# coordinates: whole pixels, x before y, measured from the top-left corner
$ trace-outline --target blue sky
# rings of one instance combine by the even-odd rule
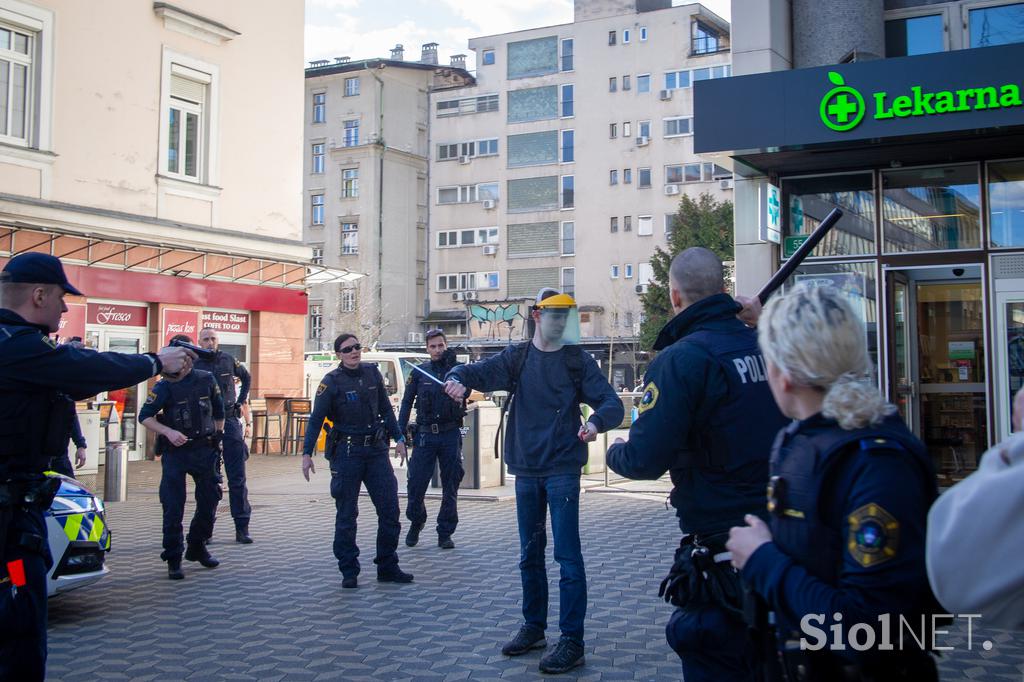
[[[358,59],[389,56],[390,49],[398,42],[404,45],[406,59],[419,60],[421,44],[429,42],[439,42],[440,63],[447,63],[451,54],[468,53],[467,43],[470,38],[530,28],[572,22],[573,0],[429,0],[306,0],[305,54],[307,62],[319,58],[331,59],[342,56]],[[730,0],[704,0],[704,5],[728,20]],[[677,0],[673,4],[686,4]]]

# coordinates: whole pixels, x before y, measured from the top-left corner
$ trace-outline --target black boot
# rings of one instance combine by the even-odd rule
[[[248,524],[241,525],[236,525],[236,543],[245,544],[252,544],[253,541],[249,534],[248,528]]]
[[[438,538],[438,546],[443,549],[452,549],[456,547],[450,536],[443,536]]]
[[[413,575],[402,571],[396,564],[395,566],[385,571],[378,571],[377,578],[378,582],[410,583],[413,582]]]
[[[410,547],[415,546],[418,542],[420,533],[426,524],[421,523],[419,524],[412,524],[408,532],[405,540],[405,544]]]
[[[196,561],[206,568],[214,568],[218,566],[220,562],[211,555],[205,545],[201,543],[199,544],[190,544],[186,550],[184,558],[189,561]]]
[[[169,559],[167,562],[168,574],[168,578],[172,580],[180,580],[186,578],[181,568],[181,558],[178,559]]]

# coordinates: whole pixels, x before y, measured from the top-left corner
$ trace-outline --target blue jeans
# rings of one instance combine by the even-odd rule
[[[515,484],[518,522],[521,552],[520,567],[523,592],[523,613],[526,624],[542,631],[547,630],[548,584],[545,561],[547,507],[551,509],[551,523],[554,545],[554,558],[560,567],[559,593],[560,597],[560,611],[559,626],[562,635],[583,646],[584,622],[587,605],[587,584],[579,534],[579,505],[580,477],[577,473],[545,477],[516,476]]]
[[[442,499],[437,518],[437,531],[439,538],[449,538],[454,532],[458,523],[457,502],[458,488],[464,476],[461,447],[461,434],[458,428],[453,428],[437,434],[422,429],[415,439],[416,445],[410,458],[408,468],[406,516],[413,525],[422,526],[427,522],[427,512],[424,502],[425,493],[434,471],[435,462],[439,463],[442,488]]]

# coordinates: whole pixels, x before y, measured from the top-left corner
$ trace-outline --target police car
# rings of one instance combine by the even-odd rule
[[[45,516],[47,525],[49,548],[54,562],[47,579],[48,596],[52,596],[97,582],[109,572],[105,565],[105,556],[111,547],[111,535],[106,523],[102,501],[76,480],[54,472],[47,472],[48,477],[61,479],[60,488]]]

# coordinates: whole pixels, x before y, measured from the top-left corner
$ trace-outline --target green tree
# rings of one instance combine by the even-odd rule
[[[646,293],[641,296],[644,318],[640,333],[640,345],[647,350],[651,348],[660,330],[673,316],[669,301],[669,271],[672,259],[683,250],[698,246],[710,249],[724,261],[734,261],[733,214],[733,203],[728,200],[719,201],[708,193],[702,193],[696,200],[685,195],[681,198],[679,209],[673,221],[673,228],[667,239],[667,251],[657,247],[651,260],[652,276]]]

